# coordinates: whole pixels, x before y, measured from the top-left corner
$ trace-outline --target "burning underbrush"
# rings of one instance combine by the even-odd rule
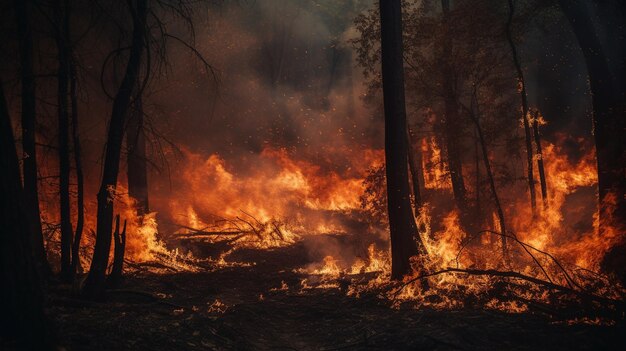
[[[123,186],[117,186],[114,199],[116,210],[127,223],[126,270],[148,270],[159,273],[256,266],[257,262],[237,259],[237,252],[248,250],[274,250],[304,243],[311,263],[290,270],[301,277],[299,284],[283,284],[274,291],[296,291],[301,294],[318,289],[338,289],[352,297],[375,296],[391,301],[393,306],[440,309],[485,308],[511,312],[542,312],[565,320],[602,323],[622,317],[624,289],[600,273],[600,263],[605,253],[623,239],[623,229],[601,234],[597,233],[593,190],[597,182],[593,149],[572,160],[558,144],[546,144],[543,153],[546,167],[548,196],[535,214],[531,213],[524,192],[513,187],[503,197],[507,232],[502,234],[494,208],[484,203],[482,211],[489,213],[469,225],[458,209],[449,206],[452,191],[449,176],[435,138],[423,138],[420,143],[424,201],[417,211],[416,223],[427,254],[414,258],[414,271],[401,282],[390,282],[390,264],[385,213],[384,174],[382,166],[382,151],[366,150],[354,165],[339,170],[295,158],[286,150],[268,148],[248,162],[255,165],[242,174],[218,155],[204,157],[186,150],[178,175],[171,186],[174,197],[153,196],[151,201],[160,212],[138,216],[135,203]],[[95,203],[87,203],[82,257],[82,267],[87,267],[94,239]],[[48,232],[49,252],[57,253],[58,227],[51,225]],[[44,223],[55,223],[56,213],[45,212]],[[314,237],[336,238],[332,242]]]

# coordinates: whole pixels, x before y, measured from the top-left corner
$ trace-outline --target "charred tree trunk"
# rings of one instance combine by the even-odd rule
[[[421,206],[423,202],[420,189],[421,184],[419,172],[420,172],[420,168],[418,165],[418,161],[412,146],[412,141],[410,127],[407,134],[408,159],[408,163],[411,176],[411,183],[413,192],[414,200],[414,212],[416,217],[419,216]]]
[[[481,204],[481,195],[480,197],[481,189],[481,182],[480,161],[481,157],[480,156],[479,146],[480,142],[478,133],[476,131],[475,138],[474,148],[475,160],[475,172],[476,176],[475,181],[475,222],[479,225],[483,222],[483,218]]]
[[[543,156],[542,154],[541,137],[539,131],[539,124],[538,120],[539,116],[539,111],[537,110],[534,115],[533,122],[533,129],[535,146],[536,148],[537,164],[539,175],[543,206],[544,211],[548,208],[547,187],[545,173]]]
[[[10,342],[14,343],[15,349],[34,350],[52,349],[51,340],[44,316],[42,287],[31,244],[30,227],[31,216],[26,207],[20,176],[19,164],[17,156],[11,123],[1,81],[0,82],[0,167],[2,171],[0,175],[0,217],[0,276],[3,285],[0,291],[0,303],[2,307],[0,335],[3,344]]]
[[[626,118],[626,92],[623,85],[620,81],[623,77],[613,76],[607,59],[590,17],[584,5],[574,0],[560,0],[560,6],[571,24],[584,56],[588,72],[593,108],[593,127],[597,157],[598,177],[599,211],[599,233],[603,235],[614,229],[623,234],[626,229],[626,134],[625,124]],[[625,268],[626,254],[626,244],[622,235],[622,243],[609,251],[602,262],[602,268],[607,272],[617,276],[622,282],[626,282],[626,272]],[[607,21],[606,25],[611,27],[609,32],[616,33],[623,32],[624,24]]]
[[[56,37],[56,42],[58,54],[58,64],[57,81],[58,85],[57,98],[58,128],[58,136],[59,178],[60,210],[61,252],[61,278],[65,281],[71,281],[73,277],[73,273],[71,269],[72,230],[69,187],[70,181],[69,127],[68,94],[69,70],[69,60],[68,39],[66,36],[69,31],[69,21],[66,20],[68,3],[67,0],[57,0],[55,7],[55,13],[57,22]]]
[[[474,109],[470,109],[468,112],[475,125],[480,144],[484,166],[489,183],[490,188],[496,209],[501,232],[501,236],[502,254],[505,261],[508,259],[508,255],[506,235],[507,233],[506,224],[504,214],[497,191],[494,178],[491,167],[488,153],[485,140],[480,123],[480,112],[475,91],[473,99],[475,101],[474,106],[476,111],[474,114]]]
[[[461,126],[460,120],[458,100],[455,83],[455,76],[453,68],[449,60],[452,54],[452,38],[450,32],[450,24],[449,17],[450,5],[449,0],[442,0],[444,36],[442,59],[443,87],[445,113],[444,124],[444,129],[446,144],[446,152],[454,198],[462,217],[466,217],[467,211],[466,192],[462,170],[462,165],[460,147],[459,143]]]
[[[97,197],[98,208],[97,213],[97,225],[96,242],[93,257],[88,276],[86,280],[83,292],[85,296],[92,298],[101,298],[105,290],[106,271],[108,263],[112,232],[113,200],[117,183],[121,150],[124,132],[124,124],[129,108],[133,87],[137,86],[146,30],[146,20],[148,9],[146,0],[137,0],[135,7],[130,3],[133,20],[133,29],[131,49],[125,74],[119,89],[114,99],[113,104],[108,134],[105,160],[101,185]]]
[[[533,166],[533,153],[530,126],[528,119],[528,101],[524,76],[517,50],[512,33],[512,26],[515,10],[515,6],[512,0],[508,0],[509,8],[509,14],[506,26],[506,35],[510,48],[518,79],[518,83],[520,87],[520,92],[522,107],[522,117],[524,129],[527,155],[527,176],[530,193],[531,207],[534,216],[536,212],[536,196]]]
[[[114,256],[112,268],[111,272],[108,278],[108,284],[111,286],[116,286],[120,283],[122,279],[124,256],[125,252],[126,238],[126,220],[124,220],[123,228],[120,233],[120,215],[118,214],[115,221],[115,229],[113,234],[114,242]]]
[[[76,66],[73,55],[70,55],[70,91],[71,111],[72,133],[72,138],[74,153],[74,160],[76,173],[77,193],[77,219],[72,249],[72,253],[71,272],[74,274],[83,269],[80,265],[80,246],[84,224],[84,180],[82,167],[81,148],[79,133],[77,81]]]
[[[146,143],[144,129],[144,116],[141,95],[135,99],[133,110],[128,123],[127,132],[127,163],[128,171],[127,171],[129,195],[137,201],[136,206],[137,215],[141,217],[149,212],[147,172]]]
[[[405,108],[402,30],[401,0],[380,1],[381,53],[383,91],[385,118],[385,149],[388,209],[391,242],[392,264],[391,279],[401,279],[410,269],[410,258],[421,251],[425,251],[418,234],[410,203],[408,177],[407,156],[406,106]]]
[[[31,0],[14,0],[17,25],[19,48],[21,87],[21,109],[23,165],[24,192],[26,212],[29,216],[31,228],[26,233],[30,235],[31,245],[35,255],[35,261],[43,275],[47,276],[51,271],[47,260],[42,231],[38,195],[38,186],[37,163],[35,138],[36,132],[36,94],[33,55],[33,42],[30,18],[30,10]]]

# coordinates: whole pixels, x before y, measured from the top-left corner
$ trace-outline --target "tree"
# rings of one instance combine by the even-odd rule
[[[513,0],[508,0],[509,9],[509,13],[506,25],[506,35],[511,51],[514,64],[516,70],[520,93],[522,109],[522,118],[524,129],[527,159],[527,177],[530,194],[530,199],[532,210],[534,216],[536,209],[536,194],[533,167],[533,152],[529,118],[529,113],[528,100],[524,75],[516,46],[513,38],[512,27],[515,11],[515,4]]]
[[[139,0],[128,3],[133,23],[132,42],[130,48],[130,53],[123,79],[114,99],[111,113],[102,179],[97,198],[97,221],[96,242],[91,267],[83,291],[86,297],[101,298],[104,293],[109,254],[111,244],[113,213],[113,204],[119,171],[119,164],[126,117],[129,109],[134,87],[138,86],[142,54],[145,46],[146,30],[146,21],[148,10],[147,0]]]
[[[410,128],[408,128],[407,138],[408,156],[408,164],[411,177],[411,182],[413,194],[414,202],[414,210],[416,218],[419,214],[420,209],[423,204],[421,189],[423,185],[423,174],[421,165],[422,161],[421,156],[421,152],[419,151],[416,152],[412,146],[412,132]]]
[[[0,166],[2,170],[0,174],[0,218],[0,276],[3,285],[0,291],[0,301],[2,307],[0,335],[3,345],[8,341],[14,341],[16,349],[28,349],[39,350],[52,349],[51,338],[44,314],[41,281],[33,254],[30,231],[32,227],[29,225],[31,217],[27,209],[20,177],[19,165],[14,141],[10,118],[1,81],[0,82]]]
[[[58,139],[59,175],[60,212],[61,250],[61,278],[66,281],[71,281],[73,276],[71,260],[72,242],[72,228],[70,208],[70,162],[69,139],[69,105],[68,101],[69,67],[69,63],[70,59],[68,38],[69,30],[69,21],[68,16],[69,0],[57,0],[55,6],[56,28],[56,34],[55,36],[58,54],[57,89]]]
[[[452,24],[450,20],[450,0],[441,0],[443,14],[442,18],[443,24],[443,36],[441,66],[443,81],[443,94],[445,114],[443,121],[443,126],[445,138],[447,158],[454,198],[457,206],[463,217],[467,215],[466,192],[463,176],[462,167],[462,161],[460,147],[461,126],[460,121],[458,94],[459,87],[457,85],[458,80],[455,74],[451,58],[452,54],[452,34],[450,28]]]
[[[419,237],[411,208],[409,190],[407,162],[408,158],[406,112],[404,90],[404,80],[402,30],[402,19],[401,0],[380,1],[381,55],[384,108],[385,120],[385,150],[388,208],[392,261],[392,279],[401,279],[410,269],[410,257],[424,251],[424,247]]]
[[[542,149],[541,140],[541,136],[539,132],[539,112],[540,111],[536,110],[533,117],[533,126],[532,126],[535,145],[536,148],[537,164],[540,182],[540,186],[542,197],[543,207],[545,211],[548,207],[547,196],[547,187]]]
[[[77,219],[73,242],[72,243],[72,252],[71,271],[74,275],[80,268],[80,246],[84,224],[84,182],[79,131],[78,100],[76,63],[73,53],[70,56],[70,93],[71,111],[72,137],[77,188],[76,187],[77,197]],[[66,36],[69,38],[69,31]]]
[[[593,105],[593,129],[597,156],[599,208],[599,235],[606,235],[613,230],[623,233],[626,228],[626,128],[626,90],[622,81],[623,76],[613,74],[608,59],[586,7],[581,0],[560,0],[560,6],[571,25],[585,59]],[[621,243],[608,253],[602,265],[605,271],[617,275],[622,281],[626,281],[626,271],[623,263],[626,256],[626,243],[621,235]],[[604,24],[613,33],[624,33],[624,15],[623,8],[617,19],[605,18]],[[624,50],[624,39],[622,35],[622,50]]]
[[[142,101],[142,96],[137,96],[134,102],[132,111],[128,123],[126,140],[127,144],[128,190],[131,197],[137,201],[136,207],[139,218],[149,212],[147,172],[146,143],[144,128],[144,113]]]
[[[36,83],[34,71],[33,54],[33,39],[30,18],[30,9],[32,1],[28,0],[14,0],[18,34],[20,65],[21,89],[21,109],[23,166],[23,180],[26,211],[30,218],[31,228],[28,232],[31,237],[31,247],[34,251],[36,263],[43,274],[47,275],[50,271],[46,255],[41,224],[39,204],[37,166],[36,139]]]

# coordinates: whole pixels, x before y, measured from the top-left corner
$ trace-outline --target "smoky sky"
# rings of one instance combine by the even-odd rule
[[[196,55],[182,45],[172,42],[167,47],[167,68],[154,78],[146,91],[144,103],[150,124],[154,131],[148,154],[153,160],[152,179],[176,174],[176,152],[167,151],[165,156],[171,164],[158,163],[158,146],[171,144],[208,156],[217,153],[233,166],[243,169],[257,166],[252,160],[267,147],[285,147],[298,156],[318,163],[321,167],[341,171],[350,164],[346,159],[362,149],[383,148],[383,119],[380,109],[367,105],[362,101],[366,83],[356,65],[355,53],[348,41],[358,34],[351,24],[358,12],[375,5],[373,1],[353,13],[339,12],[332,16],[315,1],[265,0],[261,1],[223,1],[197,5],[194,17],[195,36],[193,41],[198,51],[214,69],[215,77],[205,69]],[[520,44],[520,53],[525,64],[531,104],[539,107],[548,121],[544,134],[549,139],[559,131],[591,139],[591,106],[583,57],[569,26],[561,15],[541,26],[532,25]],[[79,47],[81,96],[81,136],[84,140],[85,165],[91,178],[98,179],[112,101],[104,95],[100,82],[102,62],[112,47],[125,37],[108,38],[104,30],[96,28],[91,30]],[[50,145],[55,143],[55,112],[54,45],[44,17],[35,20],[43,25],[35,29],[37,56],[36,70],[42,77],[38,80],[40,133]],[[14,25],[9,11],[3,11],[5,41],[0,46],[4,52],[2,64],[3,80],[13,112],[19,112],[16,45],[11,34]],[[76,27],[83,27],[96,16],[89,11],[89,2],[79,4],[75,17]],[[168,19],[169,27],[179,37],[189,38],[189,32],[175,19]],[[14,113],[14,128],[19,129],[18,113]],[[104,85],[111,89],[115,87],[115,79]],[[107,75],[116,75],[109,66]]]
[[[217,82],[206,72],[193,55],[181,48],[173,48],[171,61],[176,63],[165,81],[168,88],[154,93],[149,100],[164,119],[163,123],[176,140],[184,140],[185,146],[204,153],[218,153],[227,158],[243,154],[258,153],[268,146],[293,148],[302,154],[313,157],[330,149],[362,146],[373,141],[367,138],[366,131],[383,120],[366,111],[360,98],[363,83],[348,43],[353,18],[347,15],[339,25],[325,19],[324,14],[309,2],[272,0],[249,3],[225,3],[216,11],[210,11],[203,22],[198,26],[195,41],[198,49],[216,70]],[[380,142],[374,141],[369,147],[380,147]]]

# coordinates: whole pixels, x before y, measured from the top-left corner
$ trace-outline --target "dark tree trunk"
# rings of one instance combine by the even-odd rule
[[[21,182],[19,166],[10,119],[1,81],[0,82],[0,167],[2,171],[0,175],[0,217],[0,276],[2,283],[0,290],[1,317],[0,342],[4,345],[14,345],[16,349],[43,350],[52,349],[51,340],[44,316],[41,281],[33,254],[30,237],[30,215],[25,206],[24,195]]]
[[[125,74],[120,87],[114,99],[109,127],[102,181],[97,197],[98,208],[97,213],[97,223],[96,242],[93,257],[88,276],[86,280],[83,292],[85,296],[98,299],[103,297],[106,279],[106,271],[108,263],[112,232],[113,200],[118,178],[120,157],[124,131],[124,124],[129,108],[133,87],[137,86],[146,30],[147,0],[137,0],[137,6],[131,10],[133,17],[133,30],[130,54]]]
[[[111,272],[108,278],[108,284],[111,286],[118,286],[122,279],[124,256],[125,252],[126,238],[126,220],[124,220],[123,228],[120,233],[120,218],[119,213],[116,217],[115,225],[115,229],[113,235],[115,245],[114,246],[114,257]]]
[[[467,216],[466,191],[463,178],[460,145],[459,145],[462,127],[460,119],[458,99],[456,90],[455,81],[456,81],[454,71],[449,59],[452,55],[452,39],[450,31],[449,13],[450,9],[449,0],[442,0],[444,36],[442,59],[443,87],[445,115],[444,121],[444,129],[446,145],[446,153],[451,180],[453,193],[457,207],[461,213],[462,217]]]
[[[55,7],[55,12],[57,23],[56,36],[56,40],[58,55],[58,70],[57,74],[58,90],[57,102],[58,124],[58,136],[59,178],[60,210],[61,252],[61,278],[65,281],[71,281],[74,275],[71,268],[72,228],[70,208],[70,196],[69,192],[70,178],[69,130],[68,93],[69,71],[69,52],[68,48],[69,42],[66,36],[69,32],[69,22],[66,18],[67,14],[67,0],[57,0]]]
[[[520,86],[520,93],[522,105],[522,117],[524,129],[527,155],[527,176],[530,193],[531,207],[534,215],[536,212],[536,196],[533,166],[533,157],[532,140],[529,121],[528,120],[528,104],[525,80],[524,75],[518,55],[517,50],[512,34],[512,27],[511,29],[515,11],[515,6],[512,0],[508,0],[509,8],[509,14],[506,26],[506,34],[507,40],[510,46],[514,64],[516,69],[518,79],[518,83]]]
[[[597,157],[599,206],[599,233],[603,235],[611,230],[616,230],[622,233],[626,232],[626,154],[625,150],[626,140],[626,93],[624,88],[623,77],[612,75],[608,60],[605,55],[591,19],[585,6],[576,0],[563,0],[559,2],[565,15],[571,24],[584,56],[588,72],[593,108],[593,127]],[[626,282],[626,243],[622,237],[622,243],[608,252],[602,264],[602,268],[607,272],[615,275],[620,278],[622,282]],[[606,21],[605,25],[610,27],[608,33],[623,33],[624,23]]]
[[[72,264],[71,272],[74,274],[83,269],[80,265],[80,246],[84,224],[84,180],[82,168],[81,149],[79,133],[78,110],[77,78],[76,73],[76,65],[74,61],[73,54],[70,57],[70,87],[71,109],[72,133],[72,137],[74,152],[74,159],[76,172],[77,192],[77,219],[72,249]]]
[[[480,124],[480,112],[477,99],[474,92],[474,105],[476,112],[472,110],[468,111],[471,118],[475,125],[482,153],[484,166],[489,183],[491,192],[494,202],[500,226],[501,237],[502,253],[504,259],[507,260],[508,258],[507,241],[505,236],[507,233],[506,224],[504,214],[497,191],[494,177],[492,171],[485,139]]]
[[[481,205],[481,176],[480,165],[481,155],[479,150],[479,146],[480,142],[478,133],[476,133],[475,138],[474,148],[475,160],[475,172],[476,176],[475,181],[475,223],[479,225],[483,223],[483,217]]]
[[[27,232],[30,236],[31,243],[30,247],[33,249],[35,261],[42,274],[46,276],[50,273],[50,268],[47,260],[42,231],[38,195],[38,183],[35,136],[36,116],[36,95],[33,56],[33,42],[30,18],[30,10],[31,0],[15,0],[15,14],[17,23],[19,47],[21,87],[21,109],[23,165],[23,174],[25,205],[31,227]]]
[[[544,211],[548,208],[547,189],[546,179],[545,175],[544,162],[542,153],[541,138],[539,131],[539,124],[538,120],[539,116],[539,111],[536,111],[533,120],[533,128],[535,147],[536,147],[537,163],[539,175],[543,206]]]
[[[128,185],[129,195],[137,201],[136,206],[137,214],[140,218],[149,212],[147,172],[146,143],[144,129],[144,116],[141,96],[138,96],[135,101],[133,110],[128,123],[127,132],[127,149]]]
[[[412,141],[410,127],[407,135],[408,161],[411,178],[411,183],[413,192],[414,202],[414,212],[416,217],[419,216],[421,205],[422,207],[423,202],[420,189],[422,182],[420,179],[420,171],[421,167],[418,165],[418,161],[416,155],[412,146]]]
[[[415,255],[424,250],[423,244],[419,238],[410,203],[407,162],[407,140],[404,84],[401,1],[397,0],[380,1],[381,45],[381,54],[385,123],[385,149],[388,209],[391,242],[392,262],[392,279],[401,279],[410,269],[410,257]]]

